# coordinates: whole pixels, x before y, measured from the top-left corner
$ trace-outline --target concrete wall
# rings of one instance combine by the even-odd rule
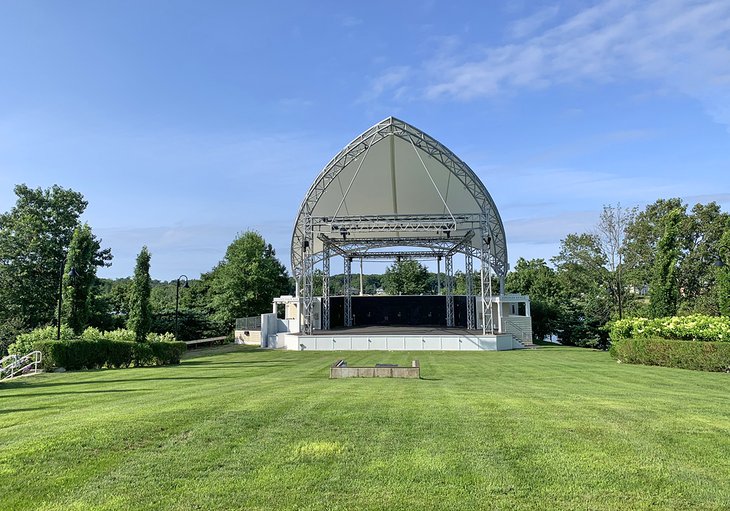
[[[257,330],[235,330],[234,336],[236,344],[257,345],[261,345],[261,331]]]
[[[430,350],[435,351],[485,351],[510,350],[518,347],[513,341],[511,334],[501,334],[482,336],[472,336],[444,335],[440,336],[396,335],[348,335],[344,333],[338,336],[313,335],[309,336],[303,336],[283,334],[276,342],[283,342],[288,350],[308,350],[323,351],[346,350],[377,350],[410,351]]]
[[[420,367],[330,367],[330,378],[334,379],[341,378],[407,378],[416,379],[420,378]]]

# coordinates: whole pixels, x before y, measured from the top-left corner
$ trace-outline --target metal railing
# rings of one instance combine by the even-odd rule
[[[509,319],[505,318],[504,320],[507,325],[507,332],[511,334],[519,341],[523,343],[532,343],[531,335],[526,332],[515,322]]]
[[[0,380],[8,379],[18,375],[30,374],[34,374],[39,371],[39,367],[42,361],[42,355],[40,351],[34,351],[21,357],[14,355],[7,356],[0,360]]]
[[[253,316],[255,317],[237,318],[236,323],[235,330],[261,330],[261,316]]]

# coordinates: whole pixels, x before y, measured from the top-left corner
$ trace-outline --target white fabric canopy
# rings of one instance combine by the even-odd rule
[[[473,236],[465,250],[481,251],[486,243],[490,265],[498,276],[504,276],[508,268],[506,242],[503,224],[496,207],[484,184],[466,164],[439,142],[416,128],[390,116],[366,131],[354,140],[329,162],[315,180],[301,205],[295,224],[292,240],[292,269],[296,277],[301,276],[305,251],[311,250],[311,255],[320,253],[325,247],[319,236],[338,237],[341,230],[353,239],[386,240],[390,246],[424,246],[423,238],[458,238],[473,232]]]

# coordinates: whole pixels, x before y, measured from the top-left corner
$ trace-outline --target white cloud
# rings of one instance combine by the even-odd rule
[[[382,74],[371,80],[369,89],[359,98],[359,102],[366,102],[376,99],[387,91],[391,91],[396,96],[401,96],[404,92],[402,85],[411,76],[411,68],[407,66],[398,66],[386,69]]]
[[[551,6],[539,10],[528,17],[522,18],[511,24],[511,25],[508,29],[509,34],[514,38],[519,39],[523,38],[532,34],[541,28],[546,24],[555,18],[559,11],[559,6]]]
[[[407,75],[398,74],[397,87],[404,87],[406,77],[414,83],[425,83],[420,94],[427,99],[453,99],[465,101],[523,90],[532,90],[569,84],[596,83],[604,84],[643,80],[653,87],[687,95],[701,102],[710,116],[716,121],[730,126],[730,3],[726,0],[606,0],[553,23],[558,13],[556,7],[545,9],[515,22],[508,30],[516,39],[508,44],[488,46],[449,46]],[[369,91],[372,98],[395,89],[394,85],[384,81]],[[552,22],[551,28],[543,29],[548,22]]]

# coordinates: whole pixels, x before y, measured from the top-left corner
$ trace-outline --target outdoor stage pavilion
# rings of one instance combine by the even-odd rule
[[[418,350],[497,350],[521,348],[531,344],[530,302],[527,296],[504,294],[504,279],[509,267],[504,227],[495,204],[485,186],[467,164],[439,142],[418,129],[391,116],[359,135],[328,163],[314,181],[301,204],[294,226],[291,247],[291,263],[297,286],[296,296],[283,296],[274,300],[273,313],[261,316],[261,346],[303,350]],[[443,263],[444,281],[438,296],[353,296],[352,261],[397,259],[435,260],[440,274]],[[329,282],[332,257],[344,259],[344,296],[331,296]],[[454,257],[463,257],[467,294],[454,297]],[[315,278],[322,279],[322,296],[314,296]],[[492,291],[492,275],[499,284],[498,293]],[[476,259],[479,278],[473,278]]]

